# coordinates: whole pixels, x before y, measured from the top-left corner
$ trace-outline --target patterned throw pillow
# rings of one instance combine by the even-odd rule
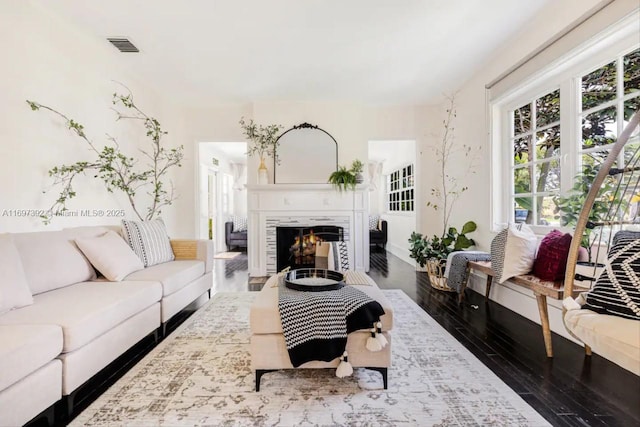
[[[343,241],[338,241],[336,242],[331,242],[331,248],[333,257],[333,269],[336,271],[345,271],[350,269],[349,256],[347,243]]]
[[[533,274],[540,279],[548,281],[562,280],[566,269],[568,255],[572,239],[571,235],[567,233],[565,234],[558,230],[553,230],[544,237],[541,242],[535,260],[533,270]]]
[[[494,273],[495,280],[499,283],[501,283],[501,279],[504,267],[505,247],[506,247],[507,233],[508,230],[505,228],[496,235],[492,241],[490,246],[491,262],[491,266]]]
[[[586,302],[582,308],[591,310],[599,313],[613,315],[636,320],[640,320],[640,240],[635,232],[620,232],[613,239],[614,243],[610,250],[604,270],[597,280],[594,286],[586,295]]]
[[[141,260],[144,266],[146,267],[174,260],[175,258],[165,226],[162,220],[159,219],[145,222],[122,220],[122,233],[126,241],[135,253]]]
[[[232,231],[235,232],[240,232],[247,231],[247,219],[246,217],[238,216],[232,216],[233,227]]]
[[[379,225],[380,217],[379,215],[370,215],[369,218],[369,230],[379,230],[378,225]]]

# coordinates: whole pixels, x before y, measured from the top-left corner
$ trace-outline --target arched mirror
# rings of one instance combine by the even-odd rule
[[[274,183],[278,184],[293,183],[327,183],[329,175],[337,170],[337,142],[329,133],[317,126],[305,122],[284,132],[278,139],[277,155],[280,163],[274,165],[275,175]]]

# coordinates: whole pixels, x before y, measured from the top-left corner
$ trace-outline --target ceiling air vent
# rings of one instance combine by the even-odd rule
[[[136,53],[140,51],[136,46],[131,43],[131,41],[126,38],[107,38],[108,41],[117,48],[120,52],[131,53]]]

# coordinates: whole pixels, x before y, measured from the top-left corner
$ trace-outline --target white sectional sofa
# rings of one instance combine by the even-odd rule
[[[58,231],[11,234],[11,239],[20,257],[24,276],[33,296],[33,304],[11,310],[0,315],[0,426],[24,424],[59,400],[63,418],[73,406],[76,391],[91,378],[131,347],[150,334],[164,334],[167,322],[177,313],[209,291],[212,284],[213,247],[209,241],[171,241],[176,260],[155,265],[132,273],[119,282],[111,282],[99,276],[75,243],[76,238],[98,236],[120,227],[80,227]]]

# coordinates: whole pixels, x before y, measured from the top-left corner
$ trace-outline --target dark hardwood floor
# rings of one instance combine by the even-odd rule
[[[384,252],[372,252],[371,257],[371,268],[369,273],[381,288],[401,289],[498,376],[551,423],[558,426],[640,426],[640,378],[599,356],[585,357],[582,347],[557,334],[553,333],[554,359],[546,358],[541,330],[539,325],[492,301],[485,304],[483,296],[469,289],[462,304],[457,304],[457,295],[432,289],[425,273],[415,271],[413,267],[397,257]]]
[[[485,304],[483,295],[467,289],[464,302],[459,305],[455,294],[438,291],[431,288],[425,273],[418,272],[410,265],[393,255],[381,251],[372,253],[370,274],[382,289],[401,289],[500,378],[552,424],[558,426],[640,426],[640,378],[595,354],[590,358],[585,357],[581,347],[559,335],[553,334],[554,358],[549,360],[545,354],[541,330],[539,325],[491,301]],[[261,283],[249,283],[246,252],[231,260],[214,259],[213,292],[236,291],[260,291]],[[153,346],[141,342],[142,350],[131,349],[127,366],[93,388],[91,395],[75,412],[74,416],[116,381],[132,366],[144,357]],[[170,332],[190,316],[191,312],[185,312],[170,325]]]

